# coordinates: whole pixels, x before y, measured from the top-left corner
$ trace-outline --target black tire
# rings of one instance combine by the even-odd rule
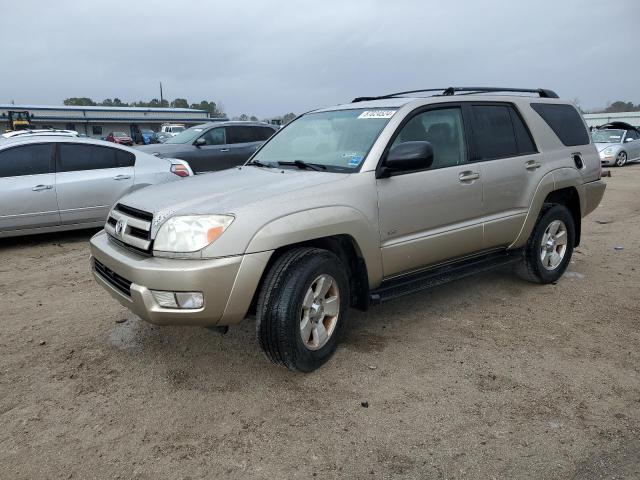
[[[273,263],[265,278],[258,298],[256,330],[258,342],[268,359],[293,371],[310,372],[320,367],[333,355],[346,324],[349,305],[349,285],[347,270],[337,256],[326,250],[315,248],[295,248],[285,253]],[[325,345],[316,350],[310,350],[303,341],[300,328],[303,303],[304,297],[316,278],[321,275],[330,275],[335,281],[339,294],[339,310],[336,324]]]
[[[553,283],[561,277],[566,269],[571,259],[575,241],[575,224],[571,213],[565,205],[554,204],[552,205],[546,205],[536,224],[525,248],[524,255],[521,263],[517,266],[516,270],[519,276],[525,280],[532,282],[543,284]],[[563,222],[566,227],[567,237],[566,250],[561,262],[554,269],[548,269],[544,267],[541,259],[542,243],[542,239],[548,227],[556,220]]]

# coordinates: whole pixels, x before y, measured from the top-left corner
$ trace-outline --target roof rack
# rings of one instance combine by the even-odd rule
[[[433,96],[452,96],[459,92],[466,95],[479,93],[500,92],[531,93],[537,94],[542,98],[559,98],[557,94],[553,91],[548,89],[533,89],[511,88],[489,87],[450,87],[446,88],[442,88],[422,89],[393,93],[380,96],[362,97],[358,97],[352,100],[352,103],[374,100],[387,99],[415,93],[432,92],[442,92]]]

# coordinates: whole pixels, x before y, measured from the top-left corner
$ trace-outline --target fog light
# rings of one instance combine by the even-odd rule
[[[202,292],[181,292],[157,291],[151,290],[152,294],[158,304],[162,307],[167,308],[190,309],[202,308],[204,301]]]
[[[203,305],[203,294],[200,292],[176,292],[176,299],[179,307],[186,309],[192,309],[201,308]]]

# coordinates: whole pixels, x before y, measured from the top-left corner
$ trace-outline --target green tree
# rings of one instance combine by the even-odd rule
[[[606,113],[615,113],[633,111],[637,111],[639,106],[634,106],[633,102],[616,101],[608,106],[604,111]]]
[[[108,98],[99,103],[99,105],[104,106],[113,106],[114,104],[113,100],[109,98]]]
[[[187,100],[183,98],[176,98],[171,103],[171,107],[176,108],[189,108],[189,105]]]
[[[284,125],[290,122],[296,118],[298,116],[294,113],[287,113],[282,117],[282,121],[283,125]]]
[[[91,99],[87,97],[71,97],[64,100],[62,104],[69,106],[96,106],[96,103]]]
[[[251,116],[250,119],[252,121],[257,122],[258,120],[259,119],[255,116]]]
[[[203,100],[198,103],[191,103],[190,108],[194,109],[203,110],[208,112],[210,117],[215,118],[225,118],[226,114],[224,113],[222,105],[217,105],[215,102]]]
[[[238,120],[242,121],[246,121],[250,118],[245,114],[241,114],[238,118]]]

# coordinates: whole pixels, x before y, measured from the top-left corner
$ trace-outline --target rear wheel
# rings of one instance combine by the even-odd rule
[[[526,280],[543,284],[555,282],[561,277],[568,265],[572,255],[575,238],[575,226],[573,218],[567,207],[555,204],[547,207],[539,219],[528,241],[522,262],[518,267],[518,274]]]
[[[315,248],[296,248],[282,255],[271,267],[262,286],[258,299],[256,333],[261,348],[269,359],[294,371],[310,372],[324,364],[334,353],[345,325],[349,304],[349,284],[346,270],[339,258],[329,251]]]
[[[615,164],[616,166],[621,167],[625,165],[627,161],[627,156],[626,152],[622,151],[621,150],[616,157]]]

